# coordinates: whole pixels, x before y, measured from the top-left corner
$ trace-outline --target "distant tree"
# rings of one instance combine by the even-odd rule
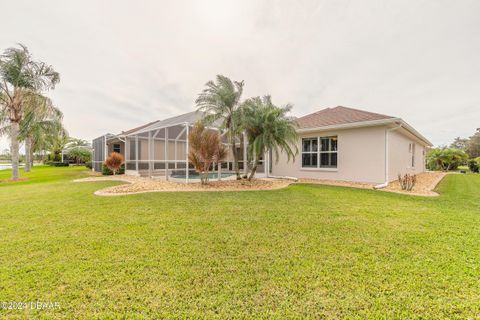
[[[202,184],[208,184],[209,178],[209,171],[214,164],[220,165],[223,162],[227,155],[227,148],[221,143],[221,139],[218,132],[206,129],[204,125],[200,122],[198,122],[189,133],[189,137],[188,137],[190,144],[188,158],[200,176]]]
[[[67,155],[69,158],[74,160],[76,164],[79,164],[89,162],[91,159],[92,152],[89,148],[81,146],[77,146],[69,149],[68,148]]]
[[[32,56],[25,45],[19,45],[18,48],[7,48],[0,57],[0,108],[2,113],[7,116],[10,123],[10,131],[12,162],[12,179],[16,181],[19,177],[19,137],[20,123],[24,115],[24,97],[29,92],[41,92],[45,90],[53,89],[60,79],[59,74],[50,66],[42,62],[33,60]]]
[[[122,154],[115,152],[110,153],[110,154],[105,161],[105,165],[113,172],[113,175],[115,175],[124,163],[124,158]]]
[[[466,150],[466,146],[469,140],[470,139],[468,139],[457,137],[457,139],[456,137],[452,143],[451,142],[450,148],[455,149],[463,150],[464,151]]]
[[[242,107],[242,123],[248,139],[248,152],[252,162],[248,179],[251,180],[254,176],[260,162],[260,158],[267,151],[272,149],[275,153],[278,161],[280,151],[285,153],[289,159],[295,157],[298,152],[296,145],[297,137],[294,118],[287,116],[293,106],[289,105],[282,107],[278,107],[273,104],[270,96],[259,97],[251,98],[245,101]]]
[[[474,135],[471,136],[466,144],[466,149],[465,149],[470,158],[475,158],[480,157],[480,128],[478,128]]]
[[[240,101],[243,90],[244,82],[233,81],[227,77],[221,75],[217,75],[216,82],[210,81],[206,83],[206,87],[195,101],[199,111],[205,112],[204,122],[207,126],[218,120],[221,120],[221,129],[225,131],[227,135],[234,159],[233,164],[234,170],[237,176],[237,179],[241,179],[238,161],[239,156],[236,146],[236,140],[240,134],[240,124],[235,121],[238,115],[238,110],[240,105]]]
[[[69,139],[68,132],[62,127],[57,129],[59,130],[54,134],[49,136],[45,142],[47,150],[49,150],[50,154],[49,155],[49,160],[54,161],[60,161],[61,159],[61,154],[62,152],[65,148],[69,141]]]
[[[479,172],[480,164],[476,159],[470,159],[468,162],[468,166],[471,172],[476,173],[478,173]]]
[[[444,148],[436,148],[430,150],[427,155],[427,165],[430,170],[444,170],[442,171],[456,170],[459,165],[465,164],[468,159],[468,155],[463,151],[458,149]]]
[[[66,148],[81,147],[86,147],[90,148],[91,146],[90,142],[89,142],[86,140],[81,139],[72,137],[70,137],[67,144],[66,143]]]

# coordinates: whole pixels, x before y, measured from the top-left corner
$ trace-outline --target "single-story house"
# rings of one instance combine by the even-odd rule
[[[336,180],[371,183],[381,185],[397,179],[398,174],[425,172],[425,152],[432,144],[417,131],[400,118],[339,106],[325,109],[296,119],[299,138],[297,144],[299,153],[294,161],[287,161],[287,156],[281,153],[278,159],[270,152],[263,154],[258,176],[288,177]],[[93,140],[94,155],[93,166],[95,171],[100,171],[102,164],[110,152],[115,151],[124,155],[126,174],[174,179],[188,181],[197,177],[188,159],[188,131],[204,115],[200,112],[195,111],[160,121],[156,121],[118,134],[107,134]],[[232,175],[233,169],[232,156],[230,150],[226,161],[213,169],[219,177]],[[237,140],[237,149],[240,156],[240,169],[245,170],[247,166],[247,144],[245,136]],[[212,124],[210,130],[219,130],[217,124]],[[223,142],[227,144],[226,138],[222,136]]]
[[[279,159],[274,159],[272,167],[272,176],[289,176],[299,178],[325,179],[382,184],[396,180],[399,174],[411,173],[417,174],[425,171],[425,157],[427,148],[432,146],[431,142],[400,118],[339,106],[332,108],[327,108],[297,119],[299,139],[297,145],[300,155],[293,161],[288,162],[285,155],[280,155]]]

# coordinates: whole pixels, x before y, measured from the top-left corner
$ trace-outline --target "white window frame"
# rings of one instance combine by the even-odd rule
[[[328,136],[306,137],[301,138],[302,147],[301,145],[302,154],[301,169],[304,170],[311,170],[334,171],[338,170],[338,135],[330,135]],[[333,153],[337,154],[337,165],[334,167],[330,166],[326,167],[321,165],[321,155],[324,154],[333,154]],[[317,162],[316,166],[303,166],[303,154],[317,154]],[[337,144],[337,150],[333,151],[334,150],[322,151],[321,148],[321,139],[329,139],[329,149],[331,149],[331,142],[332,138],[336,138]],[[303,144],[304,140],[314,140],[317,139],[317,151],[303,151]]]
[[[409,150],[411,154],[411,160],[410,162],[411,168],[415,168],[415,161],[416,163],[415,154],[415,149],[416,151],[415,143],[410,143],[409,146]]]
[[[302,153],[301,167],[304,169],[311,169],[318,168],[319,162],[318,156],[319,144],[319,138],[317,137],[306,137],[301,139],[302,145],[301,147]],[[317,154],[317,165],[315,166],[304,166],[303,163],[303,154]],[[317,142],[317,150],[315,151],[304,151],[303,148],[304,144],[304,140],[314,141],[315,139]],[[311,146],[310,144],[310,148],[311,150]]]

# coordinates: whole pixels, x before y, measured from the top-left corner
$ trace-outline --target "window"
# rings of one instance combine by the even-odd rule
[[[302,139],[302,167],[317,167],[318,165],[318,138],[309,138],[305,139]]]
[[[113,152],[120,153],[121,148],[120,145],[121,144],[113,144]]]
[[[335,136],[329,136],[331,137],[326,137],[306,138],[302,139],[302,167],[307,168],[337,168],[337,144],[338,138]]]

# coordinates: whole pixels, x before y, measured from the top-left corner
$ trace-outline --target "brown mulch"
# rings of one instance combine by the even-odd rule
[[[15,183],[20,182],[27,181],[30,179],[28,178],[20,178],[16,180],[10,179],[8,179],[0,180],[0,183]]]
[[[111,196],[153,192],[221,191],[239,191],[270,190],[283,188],[295,182],[291,180],[266,178],[265,179],[241,180],[234,180],[210,181],[208,185],[202,185],[198,182],[190,183],[184,183],[124,175],[118,175],[114,176],[94,176],[73,181],[75,182],[116,181],[127,182],[124,184],[110,187],[96,191],[94,194],[104,196]],[[426,172],[417,175],[417,182],[412,191],[403,191],[397,181],[391,182],[388,187],[378,190],[382,191],[421,196],[438,196],[438,193],[433,191],[437,185],[447,173],[441,172]],[[343,181],[312,179],[299,179],[297,183],[317,184],[348,187],[366,189],[373,189],[375,184]]]
[[[208,185],[202,185],[198,182],[192,183],[183,183],[129,176],[122,175],[120,176],[94,177],[75,180],[75,182],[106,181],[117,181],[128,182],[125,184],[119,185],[99,190],[95,192],[96,195],[107,196],[121,195],[141,193],[152,192],[174,192],[197,191],[238,191],[261,190],[271,190],[285,187],[294,182],[289,180],[275,179],[253,179],[252,181],[244,180],[234,180],[210,181]]]

